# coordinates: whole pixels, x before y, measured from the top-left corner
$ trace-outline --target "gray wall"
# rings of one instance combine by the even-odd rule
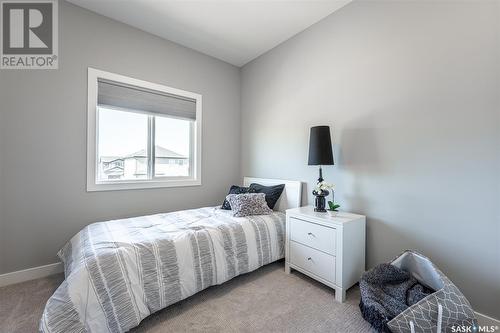
[[[344,209],[367,214],[367,258],[369,267],[391,258],[406,248],[416,248],[432,258],[461,288],[479,311],[500,318],[500,282],[499,215],[500,190],[499,47],[499,2],[478,3],[456,2],[354,2],[244,67],[241,72],[242,114],[241,164],[240,159],[240,73],[235,67],[66,3],[60,1],[60,69],[53,71],[0,71],[0,274],[55,262],[55,253],[67,239],[88,223],[101,220],[217,204],[231,183],[237,183],[240,175],[300,179],[307,183],[303,202],[312,202],[311,191],[318,169],[306,165],[309,126],[329,123],[334,131],[336,166],[325,168],[325,177],[337,185],[337,196]],[[204,94],[202,187],[87,193],[85,189],[86,123],[86,70],[89,66]]]
[[[305,202],[312,202],[311,188],[317,177],[317,168],[307,166],[308,131],[311,125],[327,124],[332,125],[336,165],[325,168],[325,179],[337,185],[336,195],[343,209],[367,215],[367,267],[389,260],[407,248],[417,249],[432,258],[465,293],[477,311],[500,318],[500,194],[500,127],[499,76],[500,2],[394,2],[355,1],[242,68],[242,175],[299,179],[307,182]]]
[[[176,210],[220,203],[230,184],[239,181],[240,159],[239,150],[240,102],[239,71],[236,67],[61,1],[60,6],[60,70],[0,71],[0,153],[1,159],[0,172],[0,274],[22,269],[56,262],[55,252],[75,233],[88,223],[101,220]],[[203,94],[203,143],[202,186],[196,187],[86,193],[87,66],[88,66]]]

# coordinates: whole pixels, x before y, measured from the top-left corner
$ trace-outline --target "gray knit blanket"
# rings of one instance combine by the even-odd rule
[[[422,285],[408,272],[390,264],[384,263],[363,274],[360,281],[361,300],[359,306],[364,319],[368,321],[378,332],[390,332],[387,323],[410,306],[416,303],[434,291]]]

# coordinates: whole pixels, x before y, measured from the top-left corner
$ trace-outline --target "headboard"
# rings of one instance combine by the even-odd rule
[[[248,186],[252,183],[256,183],[267,186],[277,185],[281,184],[285,184],[285,188],[278,201],[274,209],[277,211],[281,211],[283,212],[287,209],[300,207],[301,203],[302,185],[300,181],[296,181],[275,179],[266,179],[260,178],[244,177],[244,186]]]

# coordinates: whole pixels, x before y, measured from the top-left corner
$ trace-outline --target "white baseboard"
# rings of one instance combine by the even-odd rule
[[[482,314],[478,312],[475,312],[475,314],[478,320],[479,325],[482,326],[495,326],[500,327],[500,320],[496,319],[486,315]]]
[[[63,272],[63,266],[61,262],[51,264],[18,271],[8,273],[0,275],[0,287],[27,281],[44,277]]]

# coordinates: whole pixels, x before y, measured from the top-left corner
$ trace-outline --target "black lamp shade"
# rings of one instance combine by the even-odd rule
[[[333,156],[331,139],[329,126],[314,126],[316,127],[311,127],[310,132],[309,150],[308,165],[334,165],[334,161]]]

